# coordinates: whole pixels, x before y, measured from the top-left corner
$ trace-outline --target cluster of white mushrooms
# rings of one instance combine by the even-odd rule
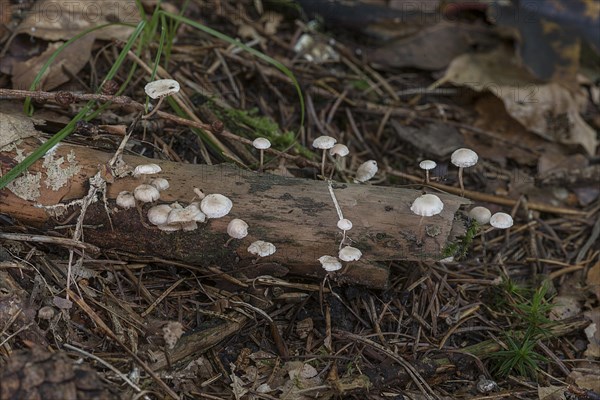
[[[198,229],[198,223],[203,223],[210,219],[222,218],[229,214],[233,206],[232,201],[224,195],[216,193],[205,195],[201,190],[194,188],[195,197],[199,200],[184,206],[176,202],[169,204],[160,204],[150,207],[147,212],[147,218],[149,222],[163,232],[192,231]],[[135,188],[133,192],[123,191],[119,193],[116,200],[117,206],[126,209],[136,207],[138,203],[151,203],[160,200],[160,192],[169,189],[169,182],[164,178],[153,178],[150,184],[142,183]],[[240,218],[233,218],[227,226],[227,232],[230,237],[225,246],[235,239],[244,239],[248,234],[248,224]],[[250,244],[247,251],[259,257],[265,257],[276,253],[276,247],[271,243],[259,240]],[[139,178],[160,173],[162,169],[158,164],[143,164],[136,167],[132,173],[134,177]]]
[[[501,229],[509,229],[513,224],[513,218],[507,213],[499,212],[492,215],[490,210],[481,206],[476,206],[469,212],[469,217],[475,220],[481,227],[489,223],[492,228]],[[431,194],[425,194],[416,199],[411,206],[411,211],[416,214],[421,216],[421,223],[423,218],[439,214],[443,209],[443,203],[438,196]],[[464,195],[463,169],[476,165],[478,161],[478,154],[469,148],[459,148],[452,153],[451,158],[451,163],[459,168],[458,174],[458,178],[461,191],[461,196]],[[435,161],[431,160],[424,160],[420,162],[419,167],[425,171],[426,175],[425,181],[429,184],[429,171],[434,169],[437,165]]]

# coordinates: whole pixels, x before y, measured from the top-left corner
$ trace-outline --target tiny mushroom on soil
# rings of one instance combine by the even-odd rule
[[[256,255],[259,257],[266,257],[271,255],[276,252],[276,247],[272,243],[260,240],[254,242],[249,246],[247,250],[252,254]]]
[[[148,114],[142,118],[148,118],[156,112],[159,108],[163,101],[165,97],[175,94],[180,91],[180,84],[176,80],[170,79],[160,79],[155,81],[148,83],[144,88],[146,94],[153,99],[159,99],[159,101],[152,111]]]
[[[455,166],[459,167],[459,171],[458,175],[459,183],[461,190],[461,196],[465,195],[464,194],[463,171],[464,168],[471,167],[477,164],[478,158],[477,153],[470,149],[466,148],[459,148],[452,153],[451,157],[451,161]]]
[[[334,257],[327,255],[323,256],[318,259],[322,266],[325,271],[330,272],[332,272],[338,270],[342,268],[342,265],[340,261],[335,257]]]
[[[121,191],[118,195],[116,199],[116,205],[122,208],[127,209],[135,207],[135,198],[131,192],[127,191]]]
[[[134,190],[134,196],[138,201],[146,203],[155,201],[160,198],[160,194],[158,190],[153,186],[147,184],[143,184],[138,186]]]
[[[378,170],[377,162],[374,160],[368,160],[359,166],[356,173],[355,180],[354,178],[355,183],[364,182],[368,181],[374,177]]]
[[[321,169],[321,176],[325,177],[324,169],[326,154],[326,150],[333,148],[337,141],[335,138],[328,136],[320,136],[315,139],[312,144],[313,148],[321,149],[323,152],[322,156]]]
[[[481,226],[488,224],[490,220],[491,216],[491,212],[488,208],[481,206],[477,206],[472,209],[471,209],[469,213],[469,217],[475,220]]]
[[[150,164],[144,164],[136,166],[134,170],[133,175],[134,177],[138,177],[142,175],[156,174],[162,171],[162,169],[159,165],[152,163],[148,163]]]
[[[270,148],[271,144],[269,140],[265,138],[259,137],[260,138],[256,138],[253,142],[253,147],[259,150],[260,150],[260,165],[259,170],[262,171],[264,159],[264,150]]]
[[[426,174],[426,183],[429,183],[429,171],[433,169],[437,166],[437,162],[430,160],[424,160],[419,163],[419,167],[424,170],[425,170]]]
[[[204,197],[201,202],[201,211],[205,214],[207,218],[220,218],[228,214],[231,209],[233,205],[231,200],[225,196],[220,194],[209,194]]]
[[[513,226],[513,219],[509,214],[501,212],[498,212],[491,216],[491,217],[489,221],[490,225],[495,228],[500,229],[507,229]]]
[[[362,255],[362,252],[358,249],[350,246],[346,246],[341,249],[340,250],[338,254],[340,260],[348,262],[352,261],[356,261],[360,259]]]

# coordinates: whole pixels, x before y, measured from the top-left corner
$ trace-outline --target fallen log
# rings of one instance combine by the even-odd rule
[[[104,251],[116,250],[138,255],[154,256],[208,266],[215,266],[231,274],[243,268],[250,276],[255,268],[263,274],[276,275],[275,271],[310,277],[322,277],[324,272],[317,259],[324,255],[336,256],[342,233],[336,226],[338,217],[326,182],[284,177],[245,170],[227,165],[212,166],[184,164],[124,155],[123,160],[132,167],[151,161],[161,166],[162,172],[151,177],[165,177],[170,183],[170,188],[162,193],[158,203],[178,201],[185,206],[194,199],[194,188],[199,188],[205,193],[220,193],[233,200],[233,208],[230,214],[223,218],[209,220],[194,231],[166,233],[148,225],[146,215],[149,205],[142,205],[141,214],[134,208],[126,211],[115,206],[116,195],[123,190],[133,191],[144,179],[131,177],[117,178],[107,186],[106,197],[113,225],[112,230],[102,198],[92,204],[85,215],[84,242],[97,246]],[[408,209],[420,191],[364,184],[334,183],[333,189],[345,217],[353,221],[353,228],[347,233],[353,245],[364,253],[361,261],[349,263],[337,276],[341,282],[384,288],[388,282],[388,261],[439,259],[445,246],[463,226],[454,219],[459,206],[469,201],[461,197],[439,194],[444,204],[443,213],[422,220]],[[50,231],[67,216],[52,217],[49,207],[67,203],[85,196],[90,185],[89,180],[111,159],[112,154],[81,146],[61,144],[6,188],[0,190],[0,212],[20,221]],[[0,139],[0,158],[4,172],[36,147],[39,141],[30,137],[3,146]],[[249,236],[224,246],[228,238],[226,227],[231,218],[241,218],[249,224]],[[272,242],[277,248],[276,254],[257,261],[247,250],[249,244],[258,239]],[[67,214],[76,213],[78,209],[69,209]]]

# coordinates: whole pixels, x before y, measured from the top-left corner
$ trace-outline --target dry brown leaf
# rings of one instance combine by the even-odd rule
[[[69,40],[75,35],[88,29],[112,22],[118,22],[136,24],[141,20],[134,0],[97,1],[91,0],[80,0],[76,1],[64,0],[43,0],[37,2],[17,29],[17,34],[22,33],[49,41]],[[114,25],[94,32],[96,38],[106,40],[127,40],[134,28],[122,25]]]
[[[573,93],[559,83],[536,83],[519,64],[509,49],[501,48],[492,52],[483,54],[465,54],[457,57],[450,64],[445,75],[438,83],[447,82],[468,87],[476,91],[488,91],[502,100],[508,113],[529,130],[549,140],[571,145],[580,145],[590,154],[594,154],[597,145],[596,132],[579,116],[583,100],[579,93]]]
[[[565,394],[564,394],[567,388],[560,386],[538,386],[538,398],[541,400],[566,400]]]
[[[369,61],[379,66],[386,67],[412,67],[427,70],[439,70],[444,68],[456,57],[467,52],[475,46],[487,48],[498,40],[487,27],[443,21],[435,25],[424,28],[412,36],[393,40],[385,45],[374,50],[369,56]]]
[[[69,81],[71,77],[66,71],[76,75],[88,62],[94,40],[93,35],[88,35],[76,41],[65,49],[54,61],[42,78],[40,87],[45,90],[50,90],[59,86]],[[31,85],[42,66],[64,42],[55,42],[49,44],[48,48],[39,56],[30,58],[24,61],[18,61],[13,64],[12,69],[12,78],[13,88],[24,89],[28,89]]]
[[[598,300],[600,300],[600,260],[589,270],[587,274],[587,278],[586,282],[590,291],[595,295]]]
[[[593,322],[584,330],[589,342],[586,350],[583,354],[587,357],[600,357],[600,307],[590,311],[585,312],[584,316]]]
[[[568,375],[569,380],[574,382],[579,388],[590,390],[596,392],[600,392],[600,374],[593,374],[589,373],[590,369],[586,369],[587,374],[579,371],[573,371]]]

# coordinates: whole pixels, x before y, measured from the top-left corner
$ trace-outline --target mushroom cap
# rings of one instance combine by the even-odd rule
[[[153,186],[146,184],[141,184],[134,189],[134,197],[138,200],[142,202],[152,202],[157,200],[160,198],[160,194],[158,190]]]
[[[435,195],[431,194],[424,194],[415,199],[412,204],[410,210],[415,214],[421,216],[432,216],[441,213],[444,207],[443,203],[439,197]]]
[[[145,85],[144,89],[146,94],[153,99],[171,95],[179,92],[180,88],[180,84],[176,80],[170,79],[160,79],[149,83]]]
[[[478,162],[478,157],[477,153],[470,149],[466,148],[459,148],[452,153],[451,158],[451,162],[456,166],[461,168],[474,166]]]
[[[491,212],[488,208],[481,206],[477,206],[470,210],[469,215],[472,218],[476,220],[479,225],[484,225],[488,223],[489,223],[491,216]]]
[[[437,165],[438,164],[434,161],[430,160],[424,160],[419,163],[419,167],[424,170],[430,170],[434,169]]]
[[[191,204],[184,208],[172,208],[167,218],[167,224],[185,224],[191,222],[195,222],[198,215],[202,213],[196,204]]]
[[[269,140],[265,138],[261,137],[254,139],[253,144],[252,142],[254,148],[261,150],[267,149],[271,147],[271,144]]]
[[[154,174],[158,173],[162,171],[161,167],[159,165],[152,163],[148,163],[150,164],[145,164],[139,165],[134,169],[133,176],[137,177],[141,175]]]
[[[346,145],[337,143],[329,151],[330,155],[335,156],[344,157],[348,155],[349,153],[349,149]]]
[[[495,228],[502,229],[506,229],[510,228],[513,224],[513,220],[511,216],[509,214],[501,212],[498,212],[491,216],[491,217],[489,221],[490,225],[494,227]]]
[[[199,213],[195,215],[196,216],[192,219],[196,222],[205,222],[206,220],[206,215],[201,211],[201,207],[199,202],[194,202],[187,206],[187,208],[194,207],[198,209],[199,211]]]
[[[338,220],[337,225],[338,228],[344,231],[350,230],[353,226],[352,222],[348,219],[344,219],[346,218]]]
[[[362,253],[359,249],[349,246],[345,246],[340,250],[338,254],[339,258],[340,259],[347,262],[352,261],[356,261],[360,259],[362,255]]]
[[[241,219],[232,219],[229,223],[227,227],[227,232],[230,237],[237,239],[242,239],[248,235],[248,224]]]
[[[127,191],[121,191],[118,195],[116,199],[116,204],[120,207],[125,209],[129,209],[130,208],[135,207],[135,198],[131,192]]]
[[[321,136],[314,139],[314,140],[312,144],[313,147],[318,149],[322,149],[324,150],[333,148],[337,141],[335,138],[328,136]]]
[[[147,217],[150,223],[157,226],[166,224],[169,214],[172,210],[171,206],[167,204],[160,204],[162,205],[157,205],[150,208],[147,213]]]
[[[323,268],[324,269],[328,272],[330,272],[338,270],[342,268],[342,265],[340,261],[335,257],[334,257],[327,255],[323,256],[318,259],[320,262]]]
[[[219,218],[224,216],[228,214],[231,209],[233,204],[231,200],[225,196],[220,194],[209,194],[204,197],[201,202],[201,211],[205,214],[207,218]]]
[[[254,242],[249,246],[247,250],[252,254],[256,255],[260,257],[265,257],[274,254],[276,251],[276,247],[272,243],[260,240]]]
[[[156,178],[151,181],[151,185],[155,187],[160,191],[162,191],[167,190],[170,186],[169,182],[164,178]]]
[[[378,170],[377,162],[374,160],[368,160],[359,166],[356,173],[355,181],[360,182],[366,182],[374,177]]]

